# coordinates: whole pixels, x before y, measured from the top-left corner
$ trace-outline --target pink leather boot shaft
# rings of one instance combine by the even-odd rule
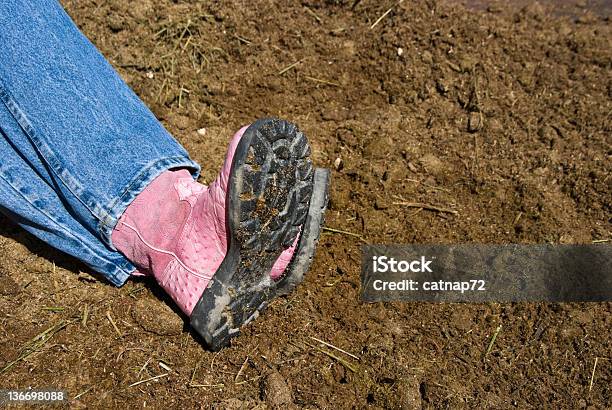
[[[162,288],[169,294],[185,314],[190,315],[204,290],[222,262],[227,251],[226,196],[232,160],[237,145],[247,127],[244,127],[232,137],[224,164],[216,180],[208,187],[194,181],[187,170],[166,171],[145,188],[128,207],[117,224],[112,236],[114,246],[138,267],[138,273],[153,275]],[[291,260],[299,236],[293,245],[279,256],[270,273],[273,279],[280,277]]]

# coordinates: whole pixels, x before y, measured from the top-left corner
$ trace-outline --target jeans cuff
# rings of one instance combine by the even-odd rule
[[[124,258],[126,263],[118,263],[117,261],[112,265],[108,266],[108,270],[104,274],[105,278],[111,282],[114,286],[120,287],[124,285],[125,283],[136,269],[128,260]]]
[[[188,157],[184,156],[169,157],[158,159],[147,164],[143,168],[132,180],[121,194],[111,202],[107,209],[109,209],[108,215],[98,222],[98,231],[104,242],[116,251],[117,249],[113,246],[111,236],[114,229],[119,219],[123,213],[131,203],[152,181],[164,172],[170,169],[176,169],[185,168],[189,170],[195,180],[198,177],[201,169],[199,165]],[[124,279],[123,274],[118,273],[117,276],[119,282],[123,284],[129,275],[129,273]]]

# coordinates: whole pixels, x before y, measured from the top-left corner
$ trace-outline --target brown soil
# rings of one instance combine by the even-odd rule
[[[202,181],[211,181],[222,162],[228,137],[241,125],[261,116],[280,116],[296,121],[311,139],[315,164],[334,168],[327,227],[352,233],[325,232],[310,274],[293,295],[278,300],[228,348],[216,354],[204,351],[150,281],[133,281],[119,290],[89,275],[86,268],[47,247],[2,219],[0,233],[0,368],[15,359],[30,339],[65,319],[67,325],[1,376],[1,388],[58,387],[68,391],[74,407],[239,408],[267,407],[352,408],[604,408],[612,406],[612,304],[494,304],[360,303],[359,296],[360,245],[368,243],[588,243],[612,238],[611,130],[612,96],[612,32],[609,18],[591,12],[585,0],[557,15],[541,4],[510,8],[502,2],[472,9],[441,1],[373,1],[325,0],[236,2],[132,1],[64,0],[67,11],[204,169]],[[402,199],[457,210],[458,215],[396,206]],[[327,347],[336,359],[320,351],[314,336],[354,354],[359,360]],[[487,355],[490,339],[501,324],[501,330]],[[130,387],[134,382],[165,374],[160,378]],[[371,30],[372,24],[393,5],[392,10]]]

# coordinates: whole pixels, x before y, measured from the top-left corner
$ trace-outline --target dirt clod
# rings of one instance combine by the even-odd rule
[[[398,403],[402,409],[414,409],[421,408],[422,399],[421,395],[419,378],[414,375],[407,375],[406,377],[402,377],[396,384],[395,389],[398,399]]]
[[[275,408],[273,409],[283,408],[288,405],[293,403],[292,393],[290,388],[281,374],[277,372],[272,372],[265,378],[264,390],[264,394],[266,401],[270,407]]]
[[[425,155],[421,157],[419,161],[426,171],[434,175],[442,173],[444,171],[445,167],[442,161],[435,155],[430,153]]]
[[[0,274],[0,295],[4,296],[8,296],[15,295],[21,292],[21,289],[17,283],[5,274]]]

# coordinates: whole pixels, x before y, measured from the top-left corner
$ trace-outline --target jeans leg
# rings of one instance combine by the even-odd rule
[[[94,270],[102,274],[113,284],[120,287],[136,268],[120,253],[112,250],[77,221],[68,211],[57,192],[37,170],[45,167],[39,162],[35,164],[29,163],[23,154],[34,158],[33,147],[17,149],[11,144],[11,140],[19,140],[15,135],[23,132],[15,120],[11,118],[9,112],[0,106],[0,212],[40,239],[60,250],[81,260]]]
[[[17,182],[25,187],[30,181],[16,179],[36,174],[42,185],[33,184],[31,189],[42,190],[43,185],[54,190],[68,213],[85,230],[112,249],[111,234],[118,219],[128,205],[154,178],[170,168],[188,168],[195,178],[199,172],[199,166],[190,159],[186,151],[163,127],[150,111],[123,81],[99,52],[82,34],[56,0],[2,0],[0,4],[0,108],[6,111],[18,125],[22,132],[6,132],[3,137],[31,168],[32,172],[13,174],[12,187]],[[36,204],[30,205],[42,212]]]

